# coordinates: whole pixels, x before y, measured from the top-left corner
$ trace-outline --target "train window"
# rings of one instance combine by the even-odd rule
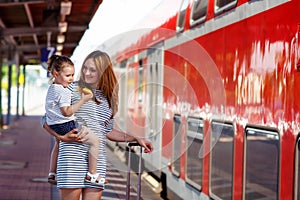
[[[172,172],[174,175],[179,177],[180,173],[180,169],[181,145],[182,126],[181,121],[181,116],[177,114],[175,114],[173,120],[173,140],[172,161]]]
[[[143,101],[144,83],[143,85],[144,80],[143,73],[143,62],[141,59],[139,62],[138,75],[139,73],[138,78],[138,101],[141,102]]]
[[[299,179],[300,171],[300,161],[299,163],[300,159],[300,137],[299,137],[296,144],[295,159],[295,179],[294,188],[295,186],[294,191],[294,199],[300,199],[300,177]]]
[[[210,173],[210,194],[213,198],[218,199],[233,199],[232,190],[233,192],[233,164],[234,158],[233,154],[234,150],[234,128],[232,124],[228,123],[213,121],[211,125],[211,144],[210,148],[211,148],[210,154],[211,158],[210,160],[211,164]]]
[[[279,144],[280,146],[279,136],[277,132],[270,130],[266,130],[248,127],[245,132],[244,161],[244,178],[243,191],[244,199],[278,199],[279,167],[279,157],[280,153]]]
[[[207,8],[208,0],[194,0],[192,6],[191,14],[190,19],[190,25],[192,26],[204,21],[207,13]]]
[[[215,14],[218,14],[232,8],[236,5],[237,1],[238,0],[216,0],[215,3]]]
[[[185,22],[186,12],[189,2],[189,0],[183,0],[181,4],[181,5],[178,16],[177,20],[176,31],[179,32],[183,31],[184,30],[184,26]]]
[[[120,64],[120,68],[126,68],[127,60],[126,61],[122,61]]]
[[[199,190],[201,190],[202,182],[203,150],[203,136],[204,128],[203,130],[204,125],[203,120],[196,118],[188,118],[187,121],[188,126],[187,127],[187,139],[186,164],[186,182],[193,186],[194,187]]]

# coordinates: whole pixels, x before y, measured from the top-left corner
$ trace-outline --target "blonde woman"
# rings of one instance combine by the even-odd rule
[[[110,58],[105,52],[98,51],[94,51],[87,56],[83,63],[81,70],[79,81],[73,83],[68,87],[72,93],[72,103],[79,100],[81,91],[83,87],[90,87],[93,92],[93,101],[90,101],[81,106],[79,110],[75,113],[75,117],[79,117],[85,121],[89,131],[82,131],[78,134],[74,134],[75,130],[71,131],[62,137],[56,133],[45,123],[44,128],[52,135],[53,135],[61,141],[60,144],[57,169],[57,180],[62,200],[79,200],[81,195],[83,200],[100,200],[104,189],[104,185],[93,185],[83,179],[89,179],[88,168],[88,153],[89,146],[87,142],[95,139],[89,132],[94,132],[100,140],[97,168],[99,175],[97,179],[106,177],[106,139],[118,142],[131,142],[136,141],[145,148],[145,153],[150,153],[153,149],[151,142],[113,129],[114,121],[114,117],[118,108],[118,93],[117,80],[115,76]]]

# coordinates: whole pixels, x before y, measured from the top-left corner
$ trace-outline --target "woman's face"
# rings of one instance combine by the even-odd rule
[[[85,61],[83,68],[83,74],[85,82],[89,84],[93,87],[96,88],[99,81],[99,73],[95,64],[94,60],[91,58]]]

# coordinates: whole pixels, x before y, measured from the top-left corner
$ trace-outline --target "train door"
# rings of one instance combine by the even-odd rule
[[[152,141],[154,148],[154,152],[150,154],[146,157],[151,165],[160,170],[161,162],[161,149],[162,117],[163,85],[163,56],[162,45],[158,45],[148,50],[147,54],[148,60],[147,75],[147,101],[146,114],[147,112],[146,119],[146,136]]]
[[[127,99],[127,89],[126,91],[127,85],[127,79],[126,66],[127,62],[126,61],[122,61],[124,62],[121,62],[118,68],[114,68],[118,81],[119,85],[119,109],[117,113],[117,120],[115,123],[116,128],[126,131],[127,129],[126,123],[127,107],[126,101]]]

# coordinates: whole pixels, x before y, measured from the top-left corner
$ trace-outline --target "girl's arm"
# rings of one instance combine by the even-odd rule
[[[90,100],[93,96],[93,94],[86,94],[82,93],[82,98],[74,104],[69,106],[61,107],[60,109],[62,113],[65,117],[69,117],[73,115],[76,111],[78,111],[81,106],[86,102]]]

